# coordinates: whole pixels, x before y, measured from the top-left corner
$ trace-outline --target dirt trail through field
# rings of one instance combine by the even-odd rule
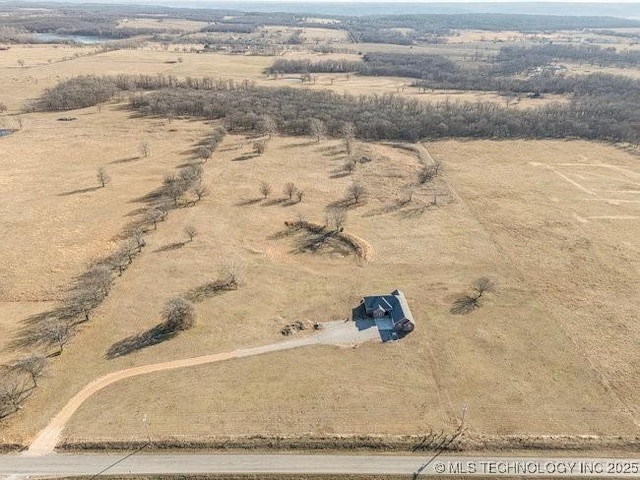
[[[234,350],[234,351],[218,353],[134,367],[107,374],[91,382],[76,394],[38,435],[24,454],[30,456],[38,456],[52,453],[66,424],[83,403],[96,393],[115,382],[136,376],[162,371],[213,363],[233,359],[292,349],[310,345],[344,345],[355,344],[380,338],[377,329],[373,328],[366,330],[359,331],[353,322],[336,321],[324,324],[324,329],[317,334],[262,346]]]

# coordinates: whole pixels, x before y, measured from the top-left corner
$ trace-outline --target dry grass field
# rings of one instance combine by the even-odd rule
[[[182,19],[161,18],[156,19],[152,18],[132,18],[123,20],[119,22],[118,27],[138,30],[142,33],[156,32],[160,30],[173,33],[185,33],[198,31],[209,24],[204,22]]]
[[[372,262],[359,265],[351,259],[293,254],[288,242],[269,240],[292,207],[264,206],[264,202],[234,208],[245,210],[234,225],[224,221],[226,238],[233,239],[226,254],[244,265],[246,284],[241,290],[201,305],[202,319],[196,331],[157,349],[171,359],[184,344],[193,351],[222,350],[233,344],[270,342],[269,332],[290,318],[322,319],[346,316],[361,294],[403,286],[419,324],[415,332],[397,344],[370,344],[347,349],[318,347],[147,376],[110,386],[84,405],[67,430],[66,440],[145,439],[142,418],[147,414],[152,436],[190,439],[239,434],[275,434],[424,433],[432,430],[453,429],[467,406],[466,424],[472,434],[637,434],[638,356],[632,339],[637,337],[638,248],[632,242],[638,234],[637,198],[639,173],[634,157],[611,147],[583,142],[482,142],[441,142],[429,146],[434,156],[445,163],[446,177],[455,196],[454,203],[424,209],[415,203],[398,210],[389,207],[395,191],[410,179],[411,159],[404,153],[378,146],[381,157],[356,174],[379,194],[349,215],[348,229],[367,239],[377,252]],[[286,163],[287,179],[297,172],[306,179],[313,161],[314,188],[323,187],[300,206],[309,217],[316,217],[344,186],[330,177],[332,161],[322,157],[323,144],[292,148],[299,140],[282,140],[264,158],[249,160],[245,166],[221,158],[217,168],[223,179],[242,179],[240,198],[250,199],[252,192],[244,185],[247,178],[275,178]],[[480,309],[466,316],[450,314],[451,303],[472,279],[488,274],[499,284],[499,291]],[[219,209],[214,198],[193,210],[193,220],[233,214],[233,202]],[[395,179],[384,166],[403,161],[402,179]],[[177,280],[185,268],[184,259],[171,267]],[[212,329],[217,322],[230,322],[233,328]],[[206,245],[198,247],[206,257],[216,256]],[[258,270],[273,280],[260,283]],[[255,226],[247,233],[244,217]],[[225,332],[237,332],[237,338],[225,338]],[[152,351],[134,355],[151,359]],[[161,278],[161,271],[151,271],[152,278]],[[220,239],[215,248],[228,248]],[[203,232],[200,243],[212,234]],[[236,294],[242,303],[232,305]]]
[[[640,170],[635,156],[613,146],[579,141],[447,141],[426,145],[431,154],[445,165],[443,176],[426,187],[415,183],[422,164],[413,151],[386,144],[357,144],[372,159],[348,176],[341,170],[346,158],[342,141],[274,137],[263,156],[253,155],[252,140],[231,134],[203,167],[211,195],[198,204],[176,209],[155,231],[147,232],[147,245],[62,356],[52,361],[47,376],[22,410],[2,424],[1,440],[26,442],[82,387],[101,374],[128,367],[280,341],[280,329],[292,320],[323,321],[347,318],[363,295],[404,289],[417,322],[417,330],[400,342],[340,347],[319,346],[144,376],[114,384],[86,402],[65,431],[66,441],[145,439],[144,415],[154,438],[204,438],[222,435],[379,433],[416,434],[455,429],[466,409],[465,425],[472,434],[539,434],[639,435],[640,357],[635,346],[638,326]],[[193,149],[215,125],[193,120],[135,119],[120,102],[61,114],[23,114],[21,131],[0,139],[0,241],[6,246],[0,259],[0,349],[26,316],[48,309],[79,272],[117,246],[119,233],[145,206],[143,198],[180,165],[194,160]],[[148,50],[117,51],[55,63],[46,59],[66,56],[64,47],[14,47],[0,54],[0,84],[13,86],[10,96],[0,92],[10,110],[1,120],[14,125],[21,105],[61,79],[84,73],[170,73],[179,76],[220,76],[255,80],[266,85],[295,85],[285,79],[267,80],[262,73],[274,57],[187,54]],[[104,356],[113,343],[157,325],[164,301],[210,282],[231,265],[239,271],[241,288],[199,301],[197,327],[164,343],[110,361]],[[371,192],[364,203],[350,206],[345,230],[366,239],[376,253],[367,263],[339,247],[312,253],[300,250],[301,236],[284,234],[284,222],[301,217],[323,223],[327,206],[342,200],[355,179]],[[321,76],[313,87],[353,93],[397,92],[404,79]],[[451,305],[478,277],[488,275],[499,285],[482,307],[468,315],[452,315]],[[404,94],[419,98],[491,99],[493,95],[455,92],[418,94],[406,88]],[[306,193],[301,203],[287,202],[281,188],[291,181]],[[105,189],[97,188],[95,174],[103,166],[114,180]],[[262,199],[258,187],[263,180],[274,185],[270,199]],[[200,234],[189,243],[182,229],[193,224]],[[139,145],[148,140],[153,155],[140,159]],[[60,116],[75,116],[72,122],[58,122]],[[411,202],[400,203],[411,190]]]

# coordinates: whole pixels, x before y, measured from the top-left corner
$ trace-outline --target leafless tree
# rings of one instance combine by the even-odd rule
[[[205,164],[208,160],[209,160],[212,155],[213,152],[211,148],[204,146],[202,146],[197,149],[196,154],[198,158],[202,159]]]
[[[99,291],[106,297],[111,289],[112,283],[111,270],[105,265],[96,265],[83,275],[83,279],[85,287],[95,288]]]
[[[260,121],[258,128],[258,132],[263,135],[268,135],[269,138],[271,138],[277,133],[278,127],[276,121],[269,115],[263,115]]]
[[[487,277],[481,277],[474,282],[472,287],[476,296],[478,299],[482,297],[484,293],[491,292],[495,292],[495,283]]]
[[[165,213],[158,208],[151,208],[145,212],[144,219],[145,217],[145,222],[149,224],[153,224],[154,230],[158,229],[157,228],[157,223],[165,218]]]
[[[132,258],[128,245],[123,245],[113,254],[112,258],[113,266],[118,269],[119,275],[122,275],[124,271],[131,262]]]
[[[191,164],[180,171],[179,178],[184,184],[186,189],[187,189],[201,180],[204,172],[202,166],[198,165]]]
[[[7,105],[1,102],[0,103],[0,114],[5,113],[8,109]]]
[[[267,146],[267,141],[263,139],[264,140],[259,140],[254,142],[253,145],[254,152],[258,155],[262,155],[266,152]]]
[[[357,182],[352,183],[347,189],[347,195],[352,198],[354,203],[357,204],[366,196],[367,192],[366,188],[361,184]]]
[[[272,186],[268,182],[262,181],[260,185],[260,192],[263,196],[266,200],[268,197],[272,192]]]
[[[25,61],[22,59],[18,59],[17,62],[21,68],[24,68],[25,64]]]
[[[69,324],[71,323],[54,318],[48,320],[42,327],[40,332],[44,341],[48,344],[57,346],[58,350],[56,353],[62,353],[66,345],[71,339],[73,335],[73,327]]]
[[[104,168],[99,168],[97,172],[97,179],[101,187],[104,188],[109,182],[110,184],[110,177]]]
[[[29,375],[32,381],[34,387],[37,387],[37,380],[44,375],[44,371],[46,367],[47,361],[46,357],[40,354],[34,353],[34,354],[18,359],[12,366],[15,370],[21,371]]]
[[[151,147],[148,141],[145,141],[141,142],[139,150],[140,150],[140,154],[145,158],[149,157],[151,154]]]
[[[195,237],[197,236],[198,232],[196,228],[192,225],[188,225],[184,227],[184,232],[189,239],[189,242],[192,242]]]
[[[296,185],[292,182],[288,182],[284,185],[283,189],[283,193],[287,196],[290,201],[297,190]]]
[[[454,301],[453,305],[450,310],[451,313],[456,314],[466,314],[471,312],[481,306],[481,299],[486,292],[495,292],[495,284],[487,277],[481,277],[474,282],[472,286],[473,291],[471,295],[463,295]]]
[[[182,196],[186,190],[186,186],[184,181],[180,178],[174,175],[170,175],[164,178],[163,187],[164,192],[169,199],[173,202],[174,206],[178,206],[180,200]]]
[[[138,250],[139,253],[145,245],[146,247],[146,242],[144,238],[144,231],[140,228],[136,228],[133,233],[133,238],[136,244],[136,246]]]
[[[308,129],[309,135],[315,138],[317,142],[321,142],[320,141],[326,132],[326,127],[324,123],[320,120],[316,118],[309,119]]]
[[[342,125],[341,132],[345,142],[345,149],[347,154],[351,155],[353,148],[353,141],[356,135],[356,128],[354,124],[350,122],[347,122]]]
[[[2,418],[16,412],[22,408],[22,404],[26,397],[28,389],[26,387],[24,383],[24,378],[15,373],[2,376],[0,380],[0,418]]]
[[[195,309],[192,303],[181,297],[174,297],[165,304],[162,314],[164,322],[164,326],[170,331],[186,330],[194,326],[195,322]]]
[[[201,199],[209,194],[209,189],[204,185],[200,182],[194,186],[192,190],[198,201],[202,200]]]
[[[105,296],[99,286],[85,283],[77,288],[73,289],[69,294],[65,302],[67,311],[69,317],[83,316],[83,321],[89,321],[91,311],[97,307],[101,303]]]
[[[296,195],[298,203],[302,202],[305,192],[302,190],[297,190]]]
[[[326,222],[328,227],[332,228],[337,231],[342,231],[346,223],[347,217],[347,209],[340,207],[334,207],[327,210],[326,217]]]
[[[442,163],[440,160],[434,159],[432,166],[435,176],[437,176],[441,173],[442,167]]]
[[[348,159],[343,166],[344,172],[345,170],[348,174],[352,174],[356,169],[357,164],[355,160],[353,159]]]

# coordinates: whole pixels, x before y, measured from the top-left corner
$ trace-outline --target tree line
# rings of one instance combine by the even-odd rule
[[[84,86],[91,96],[95,91],[90,82],[106,83],[130,92],[130,106],[142,115],[187,116],[211,119],[223,119],[228,130],[238,132],[259,132],[263,128],[265,116],[269,116],[278,130],[285,135],[307,135],[321,123],[326,134],[342,138],[344,124],[353,124],[356,137],[372,140],[397,140],[410,141],[447,137],[478,138],[578,138],[639,143],[640,112],[634,107],[640,99],[640,82],[625,77],[597,74],[572,79],[574,98],[567,104],[551,104],[534,110],[522,111],[489,102],[457,102],[447,101],[432,103],[421,102],[392,94],[357,96],[305,89],[259,87],[248,81],[243,82],[209,79],[177,79],[163,75],[145,76],[85,77],[83,81],[65,80],[51,91],[66,91],[68,85],[74,85],[73,98],[82,98]],[[39,105],[50,105],[46,91]],[[153,90],[147,94],[139,90]]]
[[[497,55],[492,59],[493,65],[491,69],[492,73],[496,73],[510,75],[523,72],[534,67],[546,65],[553,62],[567,61],[592,64],[600,66],[635,67],[640,66],[640,52],[631,50],[618,51],[615,47],[602,48],[598,46],[580,45],[570,45],[549,43],[544,45],[526,46],[508,46],[502,47]]]

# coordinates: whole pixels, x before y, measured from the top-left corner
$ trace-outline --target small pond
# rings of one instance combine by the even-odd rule
[[[32,33],[33,37],[37,40],[45,42],[49,42],[66,41],[78,43],[83,44],[93,44],[104,43],[113,40],[113,39],[96,36],[76,35],[72,35],[48,33]]]
[[[0,129],[0,137],[8,136],[9,135],[14,132],[14,130],[8,129]]]

